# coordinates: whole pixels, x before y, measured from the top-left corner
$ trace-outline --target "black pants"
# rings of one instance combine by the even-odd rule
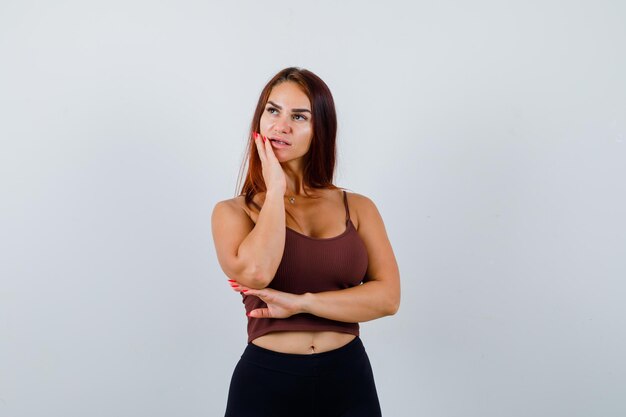
[[[273,351],[248,343],[233,373],[229,390],[225,417],[378,417],[382,416],[370,362],[361,339],[357,337],[349,343],[335,350],[314,354],[290,354]]]

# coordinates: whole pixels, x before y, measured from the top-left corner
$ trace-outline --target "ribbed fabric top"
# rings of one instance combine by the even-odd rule
[[[368,264],[368,257],[365,245],[350,218],[346,192],[343,190],[343,199],[346,211],[346,229],[342,234],[329,238],[316,238],[305,235],[287,227],[284,253],[276,273],[268,288],[295,294],[314,293],[343,289],[359,285],[364,280]],[[327,330],[347,333],[359,336],[359,323],[340,322],[305,313],[301,313],[282,319],[248,317],[248,343],[260,336],[275,331],[323,331]],[[246,313],[258,308],[263,308],[268,306],[259,297],[242,294]]]

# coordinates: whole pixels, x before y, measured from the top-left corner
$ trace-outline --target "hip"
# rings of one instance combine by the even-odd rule
[[[371,364],[360,337],[356,337],[346,345],[330,351],[314,354],[295,354],[281,353],[256,346],[252,342],[248,344],[236,366],[231,379],[225,416],[272,417],[335,417],[342,416],[381,417],[381,411]]]

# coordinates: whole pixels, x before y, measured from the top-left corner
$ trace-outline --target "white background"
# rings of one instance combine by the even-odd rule
[[[626,7],[623,1],[384,1],[259,2],[255,1],[0,1],[0,415],[4,417],[223,416],[231,373],[246,344],[244,307],[217,263],[210,228],[210,212],[217,201],[233,197],[251,117],[262,86],[279,70],[292,65],[310,69],[326,81],[335,97],[339,120],[337,185],[370,197],[380,209],[400,266],[403,302],[397,315],[361,324],[361,334],[372,364],[385,417],[616,417],[626,415],[626,307],[626,193]]]

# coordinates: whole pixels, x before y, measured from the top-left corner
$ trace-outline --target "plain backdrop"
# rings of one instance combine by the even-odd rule
[[[370,197],[381,212],[400,267],[403,299],[397,315],[361,324],[361,335],[372,364],[385,417],[618,417],[626,415],[626,283],[626,57],[626,7],[623,1],[318,1],[314,2],[200,1],[0,1],[0,417],[194,417],[223,415],[232,371],[246,344],[246,319],[241,297],[230,289],[216,259],[209,219],[216,202],[233,197],[251,118],[261,88],[278,71],[288,66],[306,67],[320,76],[334,93],[339,119],[337,185]]]

